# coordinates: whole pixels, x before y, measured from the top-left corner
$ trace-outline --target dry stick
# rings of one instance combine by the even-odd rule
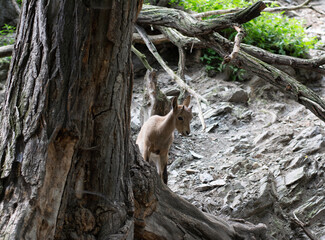
[[[148,62],[145,55],[143,54],[139,51],[132,45],[131,50],[131,51],[137,55],[140,60],[146,68],[147,69],[151,72],[152,70],[153,72],[153,69]]]
[[[224,57],[224,63],[228,63],[235,58],[240,50],[240,45],[245,35],[245,34],[244,30],[240,27],[238,26],[234,26],[234,29],[238,32],[234,40],[234,45],[233,50],[230,55]]]
[[[178,76],[170,69],[161,57],[157,51],[157,50],[150,40],[147,37],[147,35],[143,28],[142,28],[137,25],[134,26],[143,39],[145,41],[146,45],[150,51],[154,56],[156,59],[168,74],[173,77],[177,84],[184,89],[194,96],[198,104],[199,111],[199,115],[203,130],[207,127],[206,126],[203,117],[201,117],[200,116],[201,115],[203,116],[202,111],[200,104],[200,100],[207,104],[208,104],[208,101],[203,97],[199,94],[197,93],[188,85]]]
[[[178,68],[177,75],[180,76],[181,79],[185,80],[184,69],[185,71],[185,53],[182,47],[180,46],[178,47],[179,57]]]
[[[294,223],[295,223],[302,228],[306,235],[312,240],[320,240],[315,236],[313,235],[309,229],[307,229],[305,224],[299,220],[297,216],[296,216],[294,212],[293,213],[293,217],[291,218]]]

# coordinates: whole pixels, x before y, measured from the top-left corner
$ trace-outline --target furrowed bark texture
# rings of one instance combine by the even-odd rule
[[[212,32],[221,30],[227,28],[232,27],[233,23],[241,24],[246,22],[260,15],[260,13],[266,6],[262,1],[256,3],[250,7],[240,11],[236,13],[225,15],[211,20],[199,21],[195,18],[183,11],[169,8],[165,8],[154,6],[144,5],[142,10],[138,18],[137,23],[140,24],[148,24],[157,25],[174,28],[178,30],[182,33],[189,36],[196,36],[208,34]]]
[[[130,57],[131,40],[137,5],[136,1],[114,1],[113,5],[99,5],[94,1],[68,0],[57,1],[51,0],[25,0],[23,4],[21,20],[7,83],[7,94],[1,117],[0,154],[1,158],[0,203],[0,238],[13,239],[105,239],[133,239],[133,224],[131,220],[133,209],[131,184],[128,170],[129,164],[130,109],[132,85],[132,75]]]

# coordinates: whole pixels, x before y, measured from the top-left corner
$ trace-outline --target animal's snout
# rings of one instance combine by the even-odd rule
[[[190,133],[190,131],[188,130],[186,130],[182,132],[183,137],[184,136],[188,136]]]

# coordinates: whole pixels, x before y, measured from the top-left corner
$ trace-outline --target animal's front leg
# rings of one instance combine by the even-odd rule
[[[147,145],[144,149],[144,152],[143,157],[145,161],[149,162],[150,154],[149,146],[148,148]]]

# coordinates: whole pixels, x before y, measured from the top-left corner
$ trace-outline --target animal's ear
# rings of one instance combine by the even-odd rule
[[[191,100],[191,96],[189,94],[183,102],[183,105],[187,107],[189,107],[190,101]]]
[[[173,97],[172,99],[172,103],[173,111],[177,111],[178,109],[178,105],[177,100],[178,98],[177,97]]]

